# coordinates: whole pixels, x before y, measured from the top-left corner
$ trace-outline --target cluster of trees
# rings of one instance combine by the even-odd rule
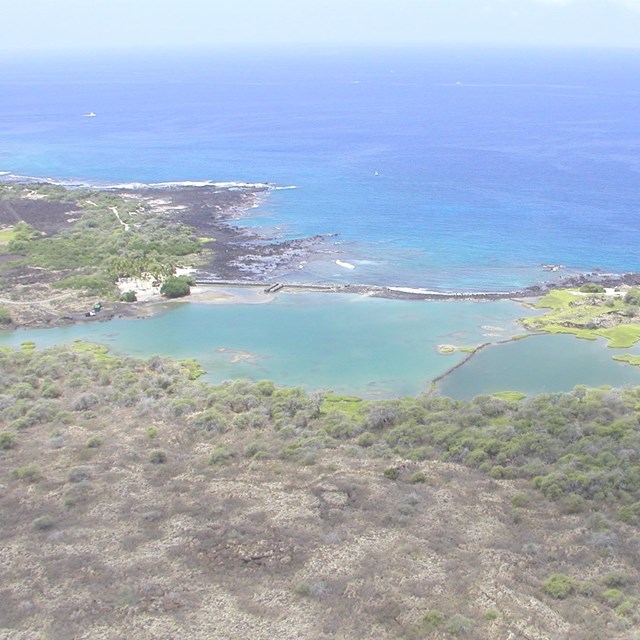
[[[46,237],[27,223],[21,222],[14,227],[14,236],[7,245],[8,251],[23,256],[22,264],[69,273],[57,283],[57,287],[84,289],[96,294],[115,292],[114,283],[120,277],[140,277],[146,274],[161,280],[173,275],[180,259],[201,252],[201,244],[191,229],[159,215],[131,215],[139,206],[138,202],[122,198],[116,195],[102,192],[75,192],[78,206],[82,212],[79,219],[57,234]],[[116,207],[120,217],[128,221],[125,227],[115,215],[111,207]]]

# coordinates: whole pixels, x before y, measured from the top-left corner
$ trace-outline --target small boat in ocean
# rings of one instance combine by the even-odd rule
[[[375,171],[374,172],[374,176],[379,176],[379,172],[377,170]]]
[[[96,113],[94,112],[89,112],[81,115],[84,117],[96,117]]]

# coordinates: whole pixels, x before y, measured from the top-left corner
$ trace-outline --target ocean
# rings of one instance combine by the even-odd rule
[[[597,269],[607,272],[640,271],[638,254],[640,149],[640,52],[629,51],[441,49],[160,52],[0,60],[0,170],[15,174],[94,184],[177,181],[267,182],[297,188],[273,191],[245,223],[277,228],[291,238],[320,233],[338,233],[328,259],[309,263],[289,276],[308,282],[353,282],[464,291],[499,291],[515,289],[554,277]],[[555,273],[542,269],[542,264],[564,265]],[[345,270],[333,257],[356,267]]]

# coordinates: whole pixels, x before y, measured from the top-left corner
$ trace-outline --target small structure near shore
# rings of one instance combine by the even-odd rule
[[[284,285],[281,283],[276,283],[270,286],[269,286],[264,289],[264,293],[275,293],[283,289]]]

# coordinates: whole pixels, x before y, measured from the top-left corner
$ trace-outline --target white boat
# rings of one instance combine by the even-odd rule
[[[94,112],[89,112],[81,115],[83,115],[83,117],[96,117],[96,113]]]

